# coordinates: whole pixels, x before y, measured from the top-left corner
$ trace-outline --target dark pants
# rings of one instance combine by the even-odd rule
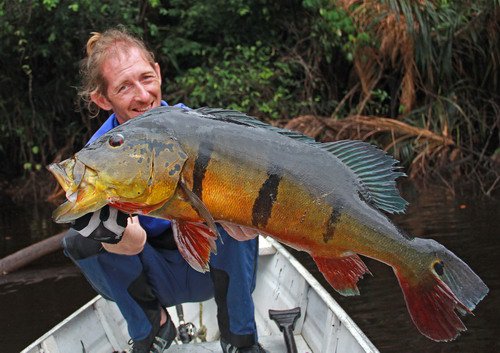
[[[238,347],[250,346],[257,341],[253,302],[251,294],[255,286],[256,267],[258,252],[258,243],[256,239],[242,242],[232,239],[225,231],[221,230],[223,245],[218,239],[217,243],[218,255],[212,255],[210,263],[211,272],[203,274],[191,268],[177,250],[168,250],[146,244],[141,254],[132,256],[113,254],[104,250],[99,242],[82,236],[71,228],[63,240],[64,251],[77,265],[97,292],[106,298],[116,302],[127,323],[130,336],[134,340],[144,339],[151,332],[151,325],[148,319],[148,310],[156,310],[158,303],[167,307],[182,303],[203,301],[215,296],[218,309],[218,320],[222,339]]]

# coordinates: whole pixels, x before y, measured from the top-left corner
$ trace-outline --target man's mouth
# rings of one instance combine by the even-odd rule
[[[141,114],[146,112],[152,109],[153,107],[153,102],[151,103],[147,106],[139,108],[132,109],[135,111],[141,113]]]

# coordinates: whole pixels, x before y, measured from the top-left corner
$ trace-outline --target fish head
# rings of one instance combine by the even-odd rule
[[[58,163],[52,164],[48,167],[66,193],[67,201],[56,209],[53,214],[54,220],[59,223],[69,222],[90,212],[94,212],[107,204],[117,208],[126,213],[146,214],[160,207],[173,196],[178,185],[182,169],[187,157],[180,145],[175,139],[156,132],[138,129],[114,129],[77,153],[73,157]]]

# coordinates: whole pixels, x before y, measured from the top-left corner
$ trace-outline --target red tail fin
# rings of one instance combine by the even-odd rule
[[[413,321],[422,334],[436,341],[449,341],[455,338],[466,329],[458,314],[464,315],[471,312],[475,307],[488,293],[488,288],[480,278],[459,258],[440,244],[431,239],[414,238],[412,242],[422,251],[427,251],[432,256],[425,261],[423,256],[421,264],[428,261],[428,271],[415,270],[415,267],[411,272],[413,277],[406,277],[403,269],[395,269],[396,275],[403,291],[407,306]],[[416,273],[420,273],[418,277],[414,277]]]
[[[465,326],[458,315],[456,311],[464,313],[471,313],[469,309],[458,299],[444,282],[431,275],[427,277],[428,281],[421,281],[416,284],[412,284],[396,272],[396,274],[405,297],[407,307],[414,323],[422,334],[436,341],[450,341],[457,337],[461,332],[466,330]]]
[[[358,255],[354,254],[349,256],[338,258],[330,258],[314,256],[313,257],[319,269],[325,278],[334,289],[341,294],[346,296],[359,295],[359,290],[357,286],[357,282],[366,273],[371,274],[367,267]]]

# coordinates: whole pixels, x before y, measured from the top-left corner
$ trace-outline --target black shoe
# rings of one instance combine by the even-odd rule
[[[170,347],[177,334],[175,326],[166,310],[167,321],[160,327],[161,312],[159,309],[158,312],[153,319],[153,328],[149,336],[142,340],[133,342],[132,350],[131,353],[161,353]]]
[[[249,347],[241,347],[239,348],[234,346],[229,343],[226,342],[221,339],[220,341],[223,352],[224,353],[270,353],[270,352],[266,350],[258,343],[255,344]]]

